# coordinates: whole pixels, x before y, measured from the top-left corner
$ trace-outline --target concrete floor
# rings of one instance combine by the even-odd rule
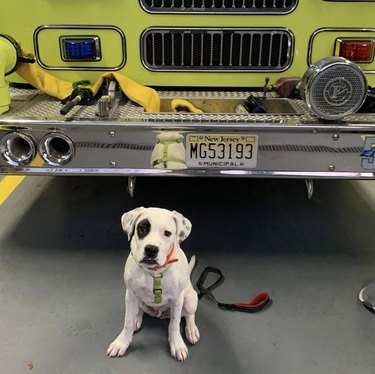
[[[122,178],[79,177],[55,178],[28,177],[0,208],[0,372],[6,374],[60,374],[171,373],[302,374],[373,374],[375,369],[375,316],[363,307],[357,299],[358,291],[369,281],[375,278],[375,191],[373,182],[316,181],[313,201],[307,201],[303,180],[286,180],[137,178],[135,198],[131,199],[125,192],[126,179]],[[145,318],[142,330],[135,335],[131,348],[124,358],[108,359],[105,354],[107,346],[120,331],[123,319],[123,266],[128,253],[128,244],[120,226],[120,215],[124,212],[140,205],[165,207],[178,210],[193,222],[192,233],[182,246],[189,257],[196,253],[199,262],[193,274],[194,284],[203,269],[209,265],[220,267],[227,280],[214,292],[220,301],[248,301],[260,291],[270,292],[273,302],[268,309],[257,314],[220,311],[210,300],[201,299],[196,319],[203,338],[196,346],[189,347],[190,355],[186,363],[178,363],[170,357],[167,342],[167,321]]]

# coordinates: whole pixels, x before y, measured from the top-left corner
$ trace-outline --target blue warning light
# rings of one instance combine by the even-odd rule
[[[100,56],[99,39],[95,37],[88,38],[62,38],[62,45],[63,59],[66,61],[86,61],[99,60]]]

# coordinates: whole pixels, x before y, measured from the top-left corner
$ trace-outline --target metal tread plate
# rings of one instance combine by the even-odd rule
[[[322,120],[310,113],[305,103],[301,100],[293,100],[293,105],[298,107],[300,114],[293,115],[275,114],[248,114],[226,113],[176,113],[170,112],[148,113],[139,105],[124,98],[117,109],[110,118],[101,118],[97,116],[98,109],[96,105],[88,106],[77,106],[66,116],[60,115],[61,104],[59,100],[42,93],[34,89],[23,89],[11,87],[11,94],[12,101],[9,111],[0,116],[0,120],[6,121],[11,120],[22,120],[53,121],[71,122],[84,120],[93,122],[110,120],[118,122],[143,124],[152,123],[179,123],[184,124],[189,123],[200,124],[262,124],[315,125],[322,124]],[[255,96],[262,96],[263,92],[255,91],[208,91],[158,90],[161,100],[166,99],[181,98],[187,100],[199,99],[204,100],[230,100],[237,99],[242,100],[251,94]],[[347,117],[339,123],[343,124],[375,124],[375,115],[369,114],[356,114]],[[267,93],[267,97],[276,97],[275,93]]]

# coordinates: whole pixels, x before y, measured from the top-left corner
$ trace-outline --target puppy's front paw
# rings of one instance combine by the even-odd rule
[[[185,361],[188,356],[188,350],[181,336],[182,335],[179,335],[172,338],[171,336],[170,341],[170,349],[172,357],[180,361]]]
[[[120,334],[109,346],[107,350],[107,356],[110,357],[120,357],[124,355],[130,344],[130,342],[127,342],[124,337]]]

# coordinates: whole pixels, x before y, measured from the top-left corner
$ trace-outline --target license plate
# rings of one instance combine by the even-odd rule
[[[255,168],[257,164],[257,158],[258,138],[256,135],[242,134],[188,134],[186,138],[186,163],[188,167],[195,168],[233,168],[237,169],[248,168]]]

